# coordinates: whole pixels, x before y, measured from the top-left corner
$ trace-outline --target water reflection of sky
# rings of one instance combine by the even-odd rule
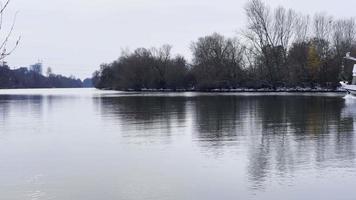
[[[331,188],[338,194],[356,195],[352,189],[356,183],[355,148],[355,101],[334,94],[320,95],[241,95],[227,94],[219,95],[187,93],[167,94],[144,94],[105,92],[87,90],[83,93],[76,95],[79,90],[72,90],[68,93],[61,91],[33,95],[29,90],[24,94],[0,94],[0,162],[5,164],[0,167],[0,174],[4,178],[0,183],[0,192],[3,196],[12,197],[22,194],[40,199],[62,199],[66,198],[87,199],[103,198],[116,199],[234,199],[238,198],[251,199],[297,199],[308,199],[338,197],[342,196],[328,196],[321,192]]]

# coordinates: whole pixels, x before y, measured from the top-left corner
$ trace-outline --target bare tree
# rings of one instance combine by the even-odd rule
[[[352,17],[351,19],[343,19],[335,21],[333,25],[333,33],[332,31],[333,42],[335,46],[336,50],[338,54],[343,56],[344,55],[351,50],[352,45],[355,43],[356,29],[356,25],[355,21]]]
[[[274,15],[274,20],[273,33],[274,41],[275,45],[279,45],[283,47],[286,51],[288,49],[292,38],[294,34],[294,30],[296,19],[297,14],[292,10],[291,9],[287,10],[282,7],[280,7],[275,10]]]
[[[16,13],[11,26],[5,37],[0,44],[0,61],[2,61],[8,56],[16,49],[19,44],[21,37],[18,37],[14,45],[11,46],[13,47],[8,48],[8,43],[12,35],[15,25],[17,13]],[[5,3],[0,2],[0,32],[3,28],[3,19],[4,13],[8,7],[10,0],[8,0],[4,2]]]
[[[132,53],[123,54],[118,61],[113,62],[96,74],[94,80],[107,76],[104,80],[102,85],[106,86],[112,79],[111,88],[131,89],[150,88],[179,88],[186,87],[200,89],[231,88],[242,86],[253,87],[286,87],[305,86],[312,87],[317,85],[324,86],[337,86],[341,67],[342,59],[346,52],[351,51],[356,48],[356,24],[354,19],[347,19],[335,20],[325,13],[317,14],[313,17],[297,13],[293,10],[280,7],[272,9],[261,0],[248,0],[245,9],[247,20],[247,27],[242,32],[244,41],[226,37],[216,33],[200,38],[192,44],[193,61],[190,66],[183,57],[171,57],[171,46],[165,45],[159,48],[139,49]]]
[[[244,66],[244,46],[239,43],[236,38],[227,38],[219,34],[215,33],[214,34],[204,37],[199,38],[198,41],[193,43],[191,47],[193,54],[193,70],[197,80],[199,88],[212,88],[231,87],[235,87],[242,79],[242,73]]]
[[[245,37],[252,42],[254,48],[259,51],[261,52],[264,46],[273,45],[273,38],[271,35],[272,23],[271,14],[270,8],[263,3],[262,1],[258,0],[252,0],[245,6],[245,10],[247,17],[247,29],[244,33]]]
[[[307,15],[298,14],[295,19],[295,24],[294,28],[295,36],[295,42],[300,43],[305,42],[309,39],[310,23],[310,17],[311,16]]]
[[[169,61],[171,60],[171,54],[172,46],[166,44],[159,48],[151,48],[152,56],[155,58],[156,62],[152,65],[153,69],[154,70],[158,73],[159,79],[159,83],[160,87],[165,88],[166,86],[166,78],[169,65]]]
[[[275,47],[280,46],[287,50],[294,35],[294,27],[296,26],[296,22],[297,14],[293,10],[289,9],[288,10],[282,7],[277,8],[271,12],[271,9],[260,0],[252,0],[247,3],[245,10],[247,17],[247,28],[248,30],[244,32],[244,35],[255,44],[253,46],[261,50],[262,49],[267,46]]]
[[[328,14],[323,13],[319,13],[314,16],[314,37],[322,40],[329,41],[330,41],[330,39],[333,23],[333,17],[326,15]]]
[[[344,62],[345,60],[343,58],[347,52],[352,52],[352,50],[355,45],[356,27],[355,21],[354,17],[349,19],[344,19],[336,20],[333,25],[332,38],[333,45],[335,50],[335,55],[334,59],[336,63],[335,66],[342,66],[342,69],[340,69],[342,79],[349,80],[353,79],[352,78],[352,74],[353,62]]]
[[[251,0],[246,4],[245,10],[247,17],[247,29],[244,33],[245,38],[250,42],[250,52],[254,52],[256,59],[260,59],[262,63],[260,65],[267,71],[268,81],[273,84],[275,82],[284,79],[288,79],[289,73],[287,62],[287,53],[294,35],[294,28],[296,25],[296,17],[297,15],[293,10],[280,7],[271,12],[271,9],[260,0]]]

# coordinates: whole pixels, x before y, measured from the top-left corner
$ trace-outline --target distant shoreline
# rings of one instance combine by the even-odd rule
[[[120,90],[107,88],[105,89],[98,89],[101,90],[109,90],[127,92],[168,92],[166,93],[173,92],[190,92],[211,93],[271,93],[269,92],[278,93],[331,93],[329,92],[336,93],[346,93],[346,91],[341,88],[332,89],[324,88],[284,88],[270,89],[266,88],[260,89],[249,89],[245,88],[235,89],[211,89],[207,90],[185,89],[175,89],[177,90],[171,89],[146,89],[134,90],[136,89]]]

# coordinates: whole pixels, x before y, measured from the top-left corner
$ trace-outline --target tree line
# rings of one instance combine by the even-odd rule
[[[4,25],[8,25],[3,23],[5,16],[5,12],[8,8],[11,0],[7,0],[0,3],[0,29],[3,33],[3,36],[0,42],[0,89],[21,88],[67,88],[88,87],[92,87],[92,83],[91,79],[86,79],[83,81],[72,76],[68,77],[52,73],[52,71],[49,67],[47,73],[46,77],[42,73],[42,63],[37,63],[28,67],[23,67],[16,69],[11,70],[4,60],[7,56],[11,55],[18,46],[20,41],[21,37],[16,38],[13,44],[9,44],[11,40],[12,34],[14,30],[16,19],[16,13],[12,22],[6,33],[2,30]]]
[[[72,88],[91,87],[91,80],[87,79],[82,82],[81,80],[74,77],[67,77],[60,75],[52,73],[49,69],[46,76],[42,75],[42,68],[41,64],[36,64],[28,68],[24,67],[16,69],[11,69],[6,65],[0,66],[0,89],[19,88]]]
[[[193,57],[190,63],[182,56],[173,56],[171,52],[172,46],[166,45],[159,48],[139,48],[132,52],[123,52],[119,59],[111,63],[101,65],[99,70],[93,74],[93,82],[96,87],[102,89],[131,90],[154,89],[186,89],[201,90],[247,88],[312,87],[336,88],[340,80],[352,80],[352,63],[343,59],[347,51],[356,56],[356,24],[354,18],[346,19],[337,19],[325,13],[319,13],[312,16],[301,14],[291,9],[280,7],[272,9],[261,0],[250,0],[244,7],[247,20],[246,27],[238,33],[236,37],[226,37],[217,33],[202,37],[192,43],[191,50]]]

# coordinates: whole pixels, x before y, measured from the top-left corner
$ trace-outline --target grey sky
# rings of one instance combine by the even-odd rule
[[[22,39],[20,46],[7,60],[12,67],[27,66],[41,59],[46,67],[51,66],[54,72],[66,75],[72,74],[80,78],[90,77],[92,73],[102,62],[110,62],[118,58],[122,49],[127,48],[132,50],[138,47],[146,47],[159,46],[163,44],[172,44],[174,53],[179,53],[190,58],[189,45],[197,38],[214,32],[218,32],[228,36],[233,36],[245,25],[244,6],[247,0],[12,0],[9,11],[7,13],[5,20],[11,21],[12,16],[16,10],[20,11],[18,17],[14,36],[21,35]],[[322,11],[338,17],[355,17],[356,1],[348,0],[329,1],[321,0],[269,0],[268,4],[274,7],[280,5],[308,14]]]

